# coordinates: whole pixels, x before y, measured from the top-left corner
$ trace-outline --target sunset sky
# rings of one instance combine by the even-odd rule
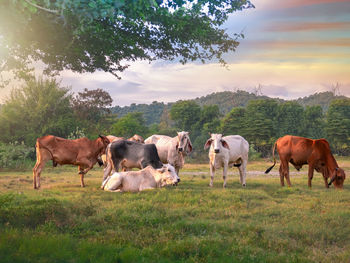
[[[189,99],[215,92],[229,90],[233,91],[239,89],[251,91],[260,84],[264,95],[289,99],[306,96],[316,92],[329,91],[335,83],[340,83],[340,94],[350,96],[350,0],[285,0],[281,1],[271,0],[252,0],[255,8],[232,14],[224,26],[230,34],[243,32],[245,36],[236,52],[224,56],[229,65],[227,69],[213,62],[190,64],[183,65],[176,62],[157,61],[150,64],[143,62],[132,63],[125,73],[121,74],[122,80],[118,80],[109,73],[98,72],[93,74],[78,74],[66,71],[61,74],[62,84],[71,86],[73,90],[102,88],[109,92],[114,100],[113,104],[122,106],[134,103],[150,103],[155,100],[166,102],[175,101],[179,99]]]

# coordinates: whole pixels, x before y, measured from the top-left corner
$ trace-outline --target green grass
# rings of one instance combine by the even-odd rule
[[[37,191],[32,189],[32,175],[30,171],[8,172],[0,172],[0,262],[350,262],[350,183],[346,179],[343,191],[337,191],[332,187],[326,190],[320,174],[316,173],[311,191],[307,186],[307,169],[303,168],[300,173],[293,173],[291,179],[293,186],[281,188],[277,174],[278,166],[273,171],[273,175],[264,175],[263,171],[270,165],[271,160],[251,162],[248,168],[247,188],[243,189],[239,183],[237,169],[230,171],[227,189],[222,189],[222,171],[217,172],[213,188],[209,188],[209,172],[208,165],[188,165],[179,173],[182,180],[178,187],[171,187],[135,193],[113,193],[100,190],[103,169],[96,168],[85,178],[87,188],[81,189],[76,168],[69,167],[47,168],[42,172],[42,189]],[[350,176],[350,158],[342,158],[339,163]]]

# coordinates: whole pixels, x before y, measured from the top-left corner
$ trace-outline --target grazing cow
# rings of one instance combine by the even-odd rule
[[[231,165],[238,167],[240,175],[240,182],[245,188],[246,184],[246,168],[248,160],[249,144],[244,138],[238,135],[233,135],[222,137],[222,134],[211,134],[211,138],[207,140],[203,148],[206,149],[210,146],[209,154],[210,176],[211,174],[210,187],[213,187],[213,182],[215,170],[223,167],[223,178],[224,180],[223,187],[226,187],[226,183],[228,166]]]
[[[175,167],[176,172],[179,176],[179,171],[184,165],[184,157],[191,153],[193,148],[192,147],[191,141],[189,137],[189,133],[184,131],[176,133],[179,134],[173,138],[168,136],[162,135],[153,135],[147,138],[145,141],[146,144],[155,144],[161,161],[164,163],[168,163]]]
[[[131,171],[118,173],[114,173],[112,176],[108,176],[103,182],[101,188],[107,191],[111,191],[126,192],[126,191],[133,192],[143,191],[143,190],[163,187],[167,185],[176,185],[180,180],[177,175],[173,166],[166,164],[161,168],[155,170],[151,165],[139,171]]]
[[[109,143],[107,136],[101,136],[94,140],[90,140],[86,137],[73,140],[65,139],[51,135],[47,135],[37,139],[36,144],[36,154],[37,160],[33,170],[33,181],[34,189],[40,188],[40,174],[47,161],[52,160],[54,168],[58,164],[62,165],[67,164],[78,165],[81,183],[81,187],[84,187],[84,175],[92,168],[95,163],[99,161],[100,156],[105,153],[106,148]]]
[[[148,144],[148,145],[126,140],[119,140],[108,144],[106,151],[106,167],[104,173],[103,181],[110,175],[111,171],[118,172],[120,166],[124,171],[133,168],[138,168],[142,169],[149,165],[156,169],[163,167],[163,163],[160,160],[158,155],[157,150],[154,144]]]
[[[307,164],[309,165],[308,174],[308,185],[311,189],[311,181],[313,177],[314,170],[323,174],[326,189],[333,183],[336,188],[342,188],[345,177],[345,173],[343,169],[339,168],[335,159],[331,152],[329,144],[326,139],[317,139],[315,140],[296,136],[286,135],[286,136],[279,138],[275,143],[272,151],[274,160],[274,164],[264,172],[268,174],[275,165],[276,161],[274,154],[276,148],[279,155],[281,164],[279,170],[281,186],[284,186],[284,178],[286,178],[288,186],[291,186],[289,175],[289,162],[299,171],[303,165]],[[328,184],[328,178],[331,178],[330,182]]]

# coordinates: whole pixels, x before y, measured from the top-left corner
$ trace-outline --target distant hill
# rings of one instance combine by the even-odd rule
[[[312,95],[300,98],[299,98],[296,100],[295,101],[305,107],[306,106],[319,105],[322,107],[323,111],[327,111],[330,104],[332,100],[337,99],[344,99],[349,97],[343,96],[336,96],[331,92],[322,92],[320,93],[316,93]]]
[[[245,107],[250,100],[265,99],[272,99],[283,103],[285,100],[278,98],[271,98],[267,96],[250,93],[246,91],[239,90],[234,92],[228,91],[211,93],[211,94],[193,99],[193,100],[201,106],[206,105],[215,104],[219,106],[220,111],[224,114],[228,113],[233,107]],[[116,106],[112,108],[112,112],[117,114],[119,118],[130,112],[143,112],[146,123],[148,125],[159,123],[164,107],[168,106],[169,109],[173,103],[163,104],[165,103],[155,101],[150,104],[133,104],[124,107]],[[321,106],[325,112],[328,109],[330,102],[335,99],[348,98],[344,96],[336,96],[331,92],[322,92],[293,100],[304,106],[322,105]]]

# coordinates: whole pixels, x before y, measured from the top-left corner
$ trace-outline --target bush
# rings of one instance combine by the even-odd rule
[[[16,142],[7,144],[0,143],[0,169],[2,168],[6,168],[17,169],[26,168],[30,166],[32,166],[34,158],[35,158],[35,148],[33,147],[26,146],[23,142],[21,143]]]

